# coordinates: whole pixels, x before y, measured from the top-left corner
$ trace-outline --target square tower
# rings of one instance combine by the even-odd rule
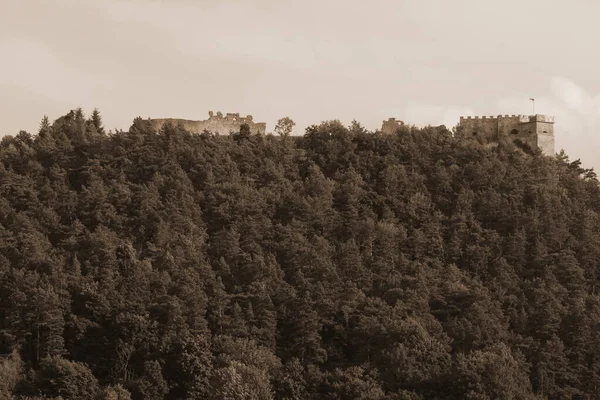
[[[555,155],[554,142],[554,116],[538,115],[500,115],[496,117],[460,117],[459,129],[462,137],[482,137],[491,142],[497,141],[502,137],[506,137],[513,141],[519,140],[533,148],[539,148],[545,155]]]
[[[554,116],[549,116],[541,115],[537,114],[539,115],[532,116],[534,126],[534,130],[536,137],[536,145],[544,154],[549,155],[555,155]]]

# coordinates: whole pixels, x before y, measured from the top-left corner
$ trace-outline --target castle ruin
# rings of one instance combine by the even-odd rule
[[[201,133],[206,130],[214,134],[224,135],[228,135],[232,132],[239,132],[241,125],[246,124],[249,126],[251,134],[265,134],[266,130],[266,123],[260,122],[253,122],[252,114],[245,117],[240,117],[239,113],[227,113],[224,117],[221,112],[214,113],[210,110],[208,120],[191,120],[167,118],[165,119],[150,119],[153,128],[159,130],[166,122],[170,122],[174,124],[182,124],[183,128],[192,133]]]
[[[404,121],[396,120],[396,118],[390,118],[386,121],[384,120],[382,125],[381,132],[389,134],[392,134],[396,132],[400,127],[404,125]]]
[[[464,137],[482,137],[491,141],[497,141],[502,137],[508,138],[514,142],[518,140],[528,145],[532,148],[538,148],[546,155],[555,155],[554,127],[554,117],[538,114],[535,115],[504,115],[485,117],[460,117],[459,130],[460,134]]]
[[[460,117],[460,121],[458,127],[458,136],[463,138],[468,137],[481,137],[491,142],[498,142],[501,137],[508,138],[514,142],[517,140],[533,148],[539,148],[543,154],[550,155],[555,155],[554,121],[554,117],[538,114],[534,115],[502,115],[486,117],[487,116],[477,117]],[[390,117],[387,121],[383,121],[381,132],[391,134],[395,133],[405,123]]]

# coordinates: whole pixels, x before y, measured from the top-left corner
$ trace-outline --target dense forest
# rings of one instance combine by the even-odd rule
[[[0,152],[0,399],[198,399],[221,400],[313,399],[348,400],[491,399],[568,399],[600,393],[600,186],[595,174],[562,152],[554,157],[505,141],[491,147],[475,138],[457,140],[455,130],[403,126],[393,135],[367,131],[356,121],[348,127],[335,120],[308,127],[304,135],[250,135],[246,126],[231,135],[193,134],[172,123],[155,132],[147,119],[136,118],[128,131],[106,132],[98,110],[88,117],[77,109],[51,123],[44,117],[36,135],[24,132],[1,138]]]

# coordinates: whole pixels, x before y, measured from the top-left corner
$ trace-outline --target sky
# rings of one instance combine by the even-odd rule
[[[565,149],[572,159],[580,158],[586,167],[600,167],[600,52],[599,1],[590,0],[505,0],[501,2],[484,0],[57,0],[0,0],[0,136],[25,130],[35,134],[44,114],[53,120],[80,106],[88,114],[98,107],[107,129],[128,129],[135,117],[207,119],[209,110],[253,115],[255,121],[266,122],[270,132],[278,119],[288,115],[297,123],[294,134],[303,134],[306,126],[335,118],[349,125],[354,118],[371,131],[380,128],[383,120],[393,116],[409,124],[455,126],[461,115],[533,114],[531,98],[535,98],[535,113],[555,115],[556,150]]]

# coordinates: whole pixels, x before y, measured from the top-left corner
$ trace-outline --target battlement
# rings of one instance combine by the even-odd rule
[[[463,122],[464,120],[481,121],[492,121],[500,119],[504,119],[508,118],[515,119],[520,117],[520,115],[499,115],[495,116],[465,116],[467,117],[461,116],[459,121]]]
[[[253,117],[252,115],[248,115],[245,117],[240,117],[240,113],[226,113],[224,117],[222,112],[217,112],[216,115],[213,111],[209,111],[209,120],[216,120],[231,121],[244,123],[253,122]]]
[[[521,122],[537,122],[554,123],[555,117],[540,114],[532,115],[524,115],[521,114],[517,115],[509,115],[485,116],[461,116],[460,121],[462,122],[466,120],[479,121],[490,121],[504,119],[517,119]]]
[[[540,114],[530,115],[513,115],[483,116],[461,116],[459,125],[462,137],[478,137],[492,142],[496,142],[502,138],[507,138],[513,141],[519,141],[527,144],[533,148],[538,148],[547,154],[554,154],[554,117]]]
[[[165,122],[169,121],[176,124],[181,122],[185,129],[191,132],[200,133],[206,130],[215,133],[224,134],[228,134],[232,131],[239,131],[241,125],[246,124],[250,127],[250,131],[253,133],[265,134],[266,130],[266,123],[258,122],[254,122],[252,114],[241,118],[239,113],[226,113],[225,117],[221,111],[217,112],[209,111],[209,117],[207,120],[197,121],[178,119],[151,119],[152,124],[156,129],[160,129]]]

